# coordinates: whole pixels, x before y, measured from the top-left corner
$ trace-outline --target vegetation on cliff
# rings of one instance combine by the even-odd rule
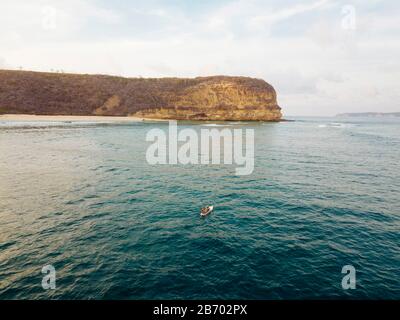
[[[128,78],[100,75],[86,75],[0,70],[0,113],[51,115],[89,115],[138,116],[151,118],[174,119],[207,120],[255,120],[278,121],[281,117],[280,107],[277,105],[275,89],[263,80],[244,77],[230,77],[226,76],[200,77],[191,79],[179,78]]]

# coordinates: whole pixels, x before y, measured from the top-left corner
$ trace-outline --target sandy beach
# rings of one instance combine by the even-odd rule
[[[62,121],[73,122],[131,122],[154,121],[166,121],[168,120],[156,119],[152,119],[136,117],[128,116],[83,116],[61,115],[39,115],[17,114],[4,114],[0,116],[0,121],[7,121],[30,122],[34,121],[43,122],[58,122]]]

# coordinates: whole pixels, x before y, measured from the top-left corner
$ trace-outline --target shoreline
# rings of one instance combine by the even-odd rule
[[[144,118],[129,116],[86,116],[64,115],[41,115],[19,114],[0,114],[0,121],[18,121],[25,122],[23,121],[32,122],[69,122],[133,122],[156,121],[167,121],[162,119],[156,119]]]
[[[209,122],[240,122],[240,120],[228,120],[224,121],[218,120],[190,120],[168,119],[163,119],[147,118],[131,116],[101,116],[89,115],[85,116],[75,115],[42,115],[20,114],[0,114],[0,121],[25,122],[111,122],[109,123],[116,122],[167,122],[172,120],[179,121]],[[243,120],[243,122],[268,122],[272,123],[287,122],[293,122],[296,120],[283,119],[278,120],[280,121],[271,121]]]

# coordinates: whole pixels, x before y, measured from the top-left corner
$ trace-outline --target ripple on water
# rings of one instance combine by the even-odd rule
[[[275,299],[400,298],[399,245],[400,241],[398,203],[400,172],[398,164],[400,157],[399,126],[376,122],[347,123],[331,119],[307,120],[275,125],[244,124],[255,129],[255,170],[251,176],[235,176],[231,166],[150,166],[145,162],[146,132],[158,124],[123,125],[58,125],[54,127],[0,127],[0,151],[3,165],[9,169],[0,173],[0,188],[7,193],[0,196],[0,298],[7,299],[179,299]],[[41,267],[52,263],[57,269],[57,291],[44,291],[41,287]],[[342,267],[348,263],[357,268],[357,291],[341,290]],[[206,204],[215,204],[215,211],[205,219],[199,218],[199,209]]]

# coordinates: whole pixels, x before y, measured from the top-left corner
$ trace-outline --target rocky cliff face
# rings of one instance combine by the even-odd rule
[[[229,77],[225,76],[205,77],[200,77],[192,79],[168,78],[152,79],[126,78],[96,75],[85,75],[46,73],[0,70],[0,113],[13,113],[63,115],[96,115],[137,116],[147,118],[190,120],[249,120],[280,121],[282,114],[276,100],[276,93],[272,86],[262,80],[243,77]]]

